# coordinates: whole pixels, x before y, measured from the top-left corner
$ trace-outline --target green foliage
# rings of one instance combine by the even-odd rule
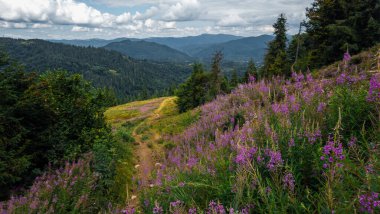
[[[182,84],[178,88],[176,92],[176,96],[178,97],[177,104],[180,112],[184,112],[190,109],[192,109],[214,99],[217,95],[228,92],[230,91],[230,87],[227,79],[223,76],[220,64],[223,56],[221,52],[216,52],[213,58],[211,72],[206,73],[203,68],[201,64],[194,64],[193,69],[192,75]],[[237,75],[236,73],[235,80],[237,86],[238,80]]]
[[[263,73],[264,76],[282,75],[289,76],[289,74],[286,57],[287,40],[286,33],[287,30],[286,25],[287,20],[284,14],[280,14],[276,22],[273,26],[274,29],[275,39],[268,44],[268,50],[264,60]]]
[[[253,77],[257,79],[258,77],[258,70],[253,59],[250,59],[249,63],[248,61],[248,66],[246,72],[244,74],[243,82],[246,83],[248,83],[250,81],[250,77]]]
[[[24,187],[30,185],[34,178],[42,173],[49,162],[54,167],[59,166],[66,160],[74,160],[83,154],[92,150],[96,136],[109,132],[103,118],[104,107],[112,102],[108,100],[105,91],[95,89],[79,75],[70,75],[64,71],[48,72],[40,76],[30,73],[26,73],[16,64],[2,66],[0,73],[0,94],[3,98],[0,103],[0,139],[1,143],[0,152],[0,173],[1,181],[0,186],[2,190],[0,197],[2,199],[6,198],[15,186]]]
[[[307,9],[307,16],[308,20],[306,24],[307,40],[307,44],[305,44],[313,60],[309,62],[314,67],[320,67],[341,59],[342,53],[346,51],[348,46],[351,53],[357,53],[376,44],[380,39],[380,2],[377,0],[372,0],[362,1],[358,0],[350,1],[346,0],[338,1],[327,1],[315,0],[310,8]]]
[[[348,139],[352,136],[360,136],[367,135],[367,140],[371,141],[376,140],[375,136],[368,135],[371,133],[375,134],[378,127],[377,120],[376,110],[374,105],[370,105],[367,101],[368,92],[366,88],[369,87],[364,85],[360,87],[349,86],[341,87],[336,88],[333,96],[331,97],[329,105],[329,111],[326,120],[327,130],[331,130],[335,128],[336,122],[341,117],[340,132],[343,138]],[[364,129],[366,133],[363,133]]]
[[[112,51],[101,48],[87,47],[80,47],[69,45],[59,44],[41,40],[27,40],[4,38],[0,38],[0,47],[9,53],[12,58],[26,65],[26,71],[35,71],[41,73],[47,70],[59,69],[63,69],[73,73],[81,74],[86,80],[91,81],[95,87],[107,88],[113,90],[117,98],[123,101],[141,99],[145,99],[151,97],[167,95],[171,93],[170,88],[180,83],[186,79],[192,70],[186,65],[180,65],[168,63],[150,62],[146,60],[138,60],[127,57],[115,51]]]
[[[193,67],[193,72],[189,79],[184,83],[180,85],[175,94],[178,96],[177,104],[180,112],[185,112],[185,111],[196,107],[203,104],[208,100],[207,95],[208,97],[208,91],[210,90],[209,75],[205,73],[201,64],[195,64]]]

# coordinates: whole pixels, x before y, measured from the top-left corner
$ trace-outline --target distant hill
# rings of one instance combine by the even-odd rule
[[[223,34],[203,34],[198,36],[178,37],[158,37],[145,39],[143,40],[161,44],[166,45],[170,47],[181,51],[186,53],[190,55],[194,52],[194,49],[197,49],[207,47],[214,44],[222,43],[234,40],[243,38],[243,37],[231,35]]]
[[[106,49],[116,51],[128,56],[138,59],[144,59],[157,61],[170,62],[191,62],[192,58],[186,54],[162,44],[158,44],[153,42],[141,41],[136,41],[126,40],[118,42],[113,42],[103,47]]]
[[[172,86],[181,82],[192,72],[190,66],[183,66],[170,63],[164,63],[152,62],[145,60],[137,60],[123,55],[115,51],[112,51],[101,48],[87,47],[81,47],[54,43],[42,40],[28,40],[4,38],[0,38],[0,50],[5,50],[12,58],[17,60],[24,64],[27,71],[33,71],[42,72],[47,70],[60,69],[68,70],[69,72],[82,74],[86,79],[92,81],[95,86],[112,88],[115,91],[118,97],[124,100],[131,100],[139,96],[145,97],[165,90]]]
[[[57,42],[80,46],[107,47],[105,48],[116,50],[124,54],[141,59],[151,59],[159,61],[166,61],[166,58],[169,61],[177,62],[189,57],[194,58],[200,61],[209,63],[212,56],[215,52],[219,50],[223,51],[226,60],[236,62],[245,62],[251,58],[254,58],[256,62],[261,63],[265,54],[268,42],[272,40],[273,36],[267,35],[263,35],[255,37],[244,37],[225,34],[203,34],[198,36],[178,37],[155,37],[143,39],[123,38],[119,38],[112,40],[93,39],[87,40],[53,40]],[[132,43],[138,41],[144,41],[163,45],[181,52],[182,54],[176,53],[171,50],[152,44],[143,43]],[[124,41],[127,40],[131,41],[122,45],[130,49],[115,47],[115,45],[109,46],[110,44]],[[168,53],[171,57],[174,53],[175,57],[171,58],[167,58]],[[287,39],[291,39],[290,35]],[[187,55],[186,58],[183,54]]]
[[[110,40],[100,39],[93,39],[81,40],[77,39],[73,40],[47,40],[51,42],[65,44],[78,46],[87,47],[102,47],[107,45],[113,42],[117,42],[122,41],[128,39],[126,38],[118,38]]]
[[[275,37],[268,35],[263,35],[256,37],[248,37],[230,41],[224,43],[212,45],[200,50],[192,55],[194,57],[201,60],[209,60],[216,51],[222,51],[224,55],[224,59],[228,61],[244,62],[252,58],[257,62],[261,63],[265,54],[267,46],[267,43],[271,41]]]

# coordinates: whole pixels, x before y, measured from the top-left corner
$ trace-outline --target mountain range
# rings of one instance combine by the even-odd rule
[[[51,42],[68,44],[85,47],[89,46],[96,47],[102,47],[117,51],[123,54],[134,58],[152,60],[164,62],[170,61],[175,62],[187,62],[195,60],[208,63],[213,54],[217,51],[222,51],[226,61],[239,62],[245,62],[252,58],[259,64],[261,63],[264,55],[265,55],[267,43],[273,39],[273,36],[265,35],[254,37],[244,37],[222,34],[203,34],[198,36],[178,37],[156,37],[143,39],[129,38],[119,38],[111,40],[96,39],[82,40],[51,40]]]
[[[87,47],[82,47],[49,42],[42,40],[29,40],[5,38],[0,38],[0,51],[5,51],[11,58],[16,60],[24,65],[26,71],[32,71],[40,73],[50,70],[61,69],[66,70],[71,73],[77,73],[82,74],[84,78],[92,82],[94,86],[99,87],[111,88],[116,93],[117,97],[124,101],[156,95],[164,95],[165,91],[186,79],[191,74],[191,66],[181,64],[167,63],[135,59],[124,55],[116,51],[108,50],[103,48]]]

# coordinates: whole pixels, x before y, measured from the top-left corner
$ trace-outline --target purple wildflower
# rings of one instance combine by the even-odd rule
[[[375,208],[377,207],[380,208],[380,206],[379,193],[373,192],[372,193],[364,194],[359,196],[359,200],[361,211],[364,212],[373,213]]]
[[[176,207],[180,206],[183,202],[179,200],[172,202],[170,202],[170,206],[172,207]]]
[[[156,203],[154,208],[153,209],[153,214],[163,214],[164,212],[162,207],[161,207]]]
[[[379,76],[377,76],[373,75],[370,81],[370,86],[367,98],[367,101],[372,102],[380,102],[380,80]]]
[[[336,163],[336,166],[341,167],[344,165],[340,163],[340,162],[345,159],[345,157],[343,153],[343,147],[341,143],[337,143],[330,137],[329,141],[327,143],[323,148],[323,155],[320,159],[325,162],[323,165],[324,168],[327,168],[333,164]],[[328,160],[327,162],[325,161]]]
[[[353,136],[353,138],[352,136],[349,142],[348,141],[348,146],[351,147],[355,146],[356,142],[357,142],[357,138]]]
[[[351,60],[351,56],[348,51],[347,49],[347,52],[344,53],[343,60],[345,63],[349,62]]]
[[[289,173],[286,174],[283,179],[284,187],[286,189],[287,189],[292,192],[294,191],[295,182],[293,174],[289,172]]]
[[[295,146],[295,142],[294,138],[291,138],[289,141],[288,146],[290,147],[294,147]]]
[[[188,212],[188,214],[197,214],[197,209],[195,208],[190,208]]]
[[[277,151],[273,151],[269,149],[268,148],[265,152],[266,156],[270,159],[269,160],[266,166],[269,170],[270,171],[275,171],[281,164],[282,166],[283,161],[282,159],[281,152]]]
[[[319,112],[325,111],[324,110],[326,107],[327,106],[326,103],[322,102],[320,103],[319,104],[317,110]]]

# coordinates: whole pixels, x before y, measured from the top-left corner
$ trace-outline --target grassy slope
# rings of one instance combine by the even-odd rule
[[[117,172],[121,176],[137,177],[137,180],[142,181],[143,185],[147,185],[146,182],[151,182],[151,178],[144,176],[147,172],[137,172],[140,171],[153,171],[155,161],[163,158],[161,156],[165,154],[165,149],[175,146],[170,143],[163,144],[163,138],[168,135],[179,134],[198,119],[200,114],[200,110],[193,110],[179,115],[176,104],[176,97],[162,97],[148,100],[133,102],[109,108],[105,113],[106,120],[112,127],[115,134],[119,139],[123,139],[127,142],[134,141],[133,151],[134,157],[134,162],[122,165]],[[139,194],[137,182],[126,189],[125,197],[129,205],[136,206],[136,201],[131,200],[132,196]],[[133,163],[139,166],[138,170],[133,169]],[[132,144],[126,144],[127,148]]]

